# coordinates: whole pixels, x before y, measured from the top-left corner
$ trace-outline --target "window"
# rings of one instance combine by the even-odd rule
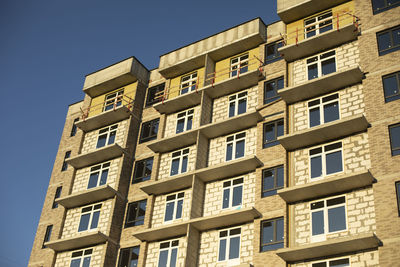
[[[144,223],[147,200],[143,200],[141,201],[133,202],[128,204],[126,219],[125,224],[125,228],[134,226],[143,225]]]
[[[284,187],[284,170],[283,166],[278,166],[273,168],[263,170],[262,191],[262,197],[266,197],[271,196],[277,194],[277,190]]]
[[[280,53],[278,51],[279,48],[283,46],[283,42],[281,41],[277,41],[279,42],[272,43],[265,46],[265,63],[268,64],[272,63],[281,59],[282,57]]]
[[[156,119],[154,120],[142,123],[141,133],[140,135],[140,139],[139,143],[141,143],[153,140],[157,138],[158,129],[159,123],[159,119]]]
[[[230,72],[230,77],[234,77],[239,75],[237,74],[239,74],[246,73],[248,70],[248,63],[249,57],[248,53],[242,55],[231,59]],[[237,71],[239,68],[239,73]]]
[[[396,124],[396,125],[389,126],[389,131],[391,146],[391,150],[392,156],[395,156],[400,154],[400,124]]]
[[[266,122],[263,126],[263,148],[266,148],[274,146],[279,144],[279,141],[276,139],[280,136],[284,135],[284,123],[283,118],[279,120],[267,123]]]
[[[248,95],[247,91],[229,96],[229,108],[228,112],[229,117],[233,117],[237,115],[245,113],[247,109],[247,95]]]
[[[70,267],[90,267],[91,257],[93,250],[94,249],[88,249],[84,250],[72,252]]]
[[[97,141],[96,148],[99,148],[104,147],[104,146],[113,144],[115,141],[118,125],[113,125],[99,130],[98,140]]]
[[[400,28],[399,26],[394,28],[378,33],[377,34],[378,47],[379,55],[380,56],[396,51],[400,49]]]
[[[278,95],[278,90],[284,88],[284,79],[283,77],[279,77],[279,78],[265,82],[264,85],[264,104],[267,104],[272,102],[278,99],[280,99],[280,95]]]
[[[161,242],[160,245],[159,256],[158,267],[175,267],[177,263],[178,248],[179,244],[179,240],[171,240],[173,241]]]
[[[69,157],[70,159],[71,153],[71,151],[66,151],[63,162],[62,166],[61,171],[66,171],[68,167],[68,163],[66,161]]]
[[[281,218],[274,219],[261,222],[261,245],[260,250],[261,252],[279,249],[284,247],[284,220],[281,216]]]
[[[86,231],[89,230],[96,229],[98,225],[100,215],[100,211],[102,206],[102,204],[95,204],[97,205],[93,205],[82,208],[81,213],[80,221],[78,229],[78,232]]]
[[[308,80],[311,80],[331,73],[336,72],[336,68],[335,51],[332,51],[316,56],[307,59],[307,62]]]
[[[325,176],[340,172],[343,170],[342,149],[342,143],[340,142],[331,144],[315,148],[309,150],[310,164],[310,171],[311,177],[310,175],[311,180],[316,180],[317,178],[321,178]]]
[[[235,208],[240,208],[242,204],[243,184],[243,178],[237,178],[239,179],[235,179],[223,182],[223,196],[222,209]]]
[[[116,92],[106,95],[104,104],[103,109],[103,111],[106,111],[111,110],[122,105],[124,91],[123,89]]]
[[[184,173],[187,171],[188,163],[189,148],[187,148],[172,153],[172,160],[171,165],[170,176],[171,176],[179,174]]]
[[[44,239],[43,243],[42,248],[47,248],[47,246],[45,246],[45,243],[49,241],[50,241],[52,231],[53,225],[48,225],[46,228],[46,230]]]
[[[137,183],[145,181],[150,180],[152,171],[153,159],[154,158],[146,158],[148,159],[141,160],[136,162],[134,171],[132,183]]]
[[[56,201],[61,195],[62,190],[62,186],[58,187],[57,188],[55,194],[54,200],[52,206],[53,209],[58,207],[58,203]]]
[[[184,198],[184,192],[174,194],[166,196],[166,206],[165,211],[164,222],[171,222],[174,220],[182,218],[182,213]]]
[[[398,210],[398,214],[400,217],[400,181],[399,181],[395,183],[396,190],[397,200]]]
[[[218,261],[228,261],[228,262],[233,264],[237,262],[238,263],[239,263],[240,251],[240,249],[241,227],[238,228],[233,228],[225,230],[220,231],[219,234],[219,246]]]
[[[385,100],[386,103],[392,101],[400,99],[400,91],[399,93],[400,85],[400,72],[397,72],[392,74],[384,76],[382,79],[383,80],[383,84]]]
[[[304,20],[305,38],[309,38],[311,37],[333,29],[332,20],[332,11],[328,11],[315,17]]]
[[[226,161],[230,161],[230,160],[239,158],[244,157],[245,151],[245,140],[246,134],[247,133],[243,132],[227,137],[226,142]]]
[[[139,252],[140,248],[139,246],[134,246],[136,247],[125,248],[120,250],[120,257],[118,267],[137,267],[138,265]]]
[[[349,258],[346,258],[342,259],[337,259],[333,260],[325,261],[314,263],[310,266],[313,267],[343,267],[350,266]]]
[[[106,184],[110,166],[110,162],[105,163],[101,164],[100,164],[91,168],[90,171],[89,181],[88,184],[87,189],[93,188],[99,186]]]
[[[149,88],[148,91],[146,101],[146,107],[150,106],[159,102],[162,100],[162,95],[161,95],[164,91],[165,87],[165,83],[163,83]]]
[[[190,130],[192,130],[194,109],[190,109],[190,110],[185,111],[178,114],[177,116],[177,120],[176,133],[179,133]]]
[[[346,201],[345,196],[338,197],[327,199],[320,201],[310,203],[311,215],[311,230],[312,234],[311,241],[313,242],[317,242],[326,240],[326,234],[345,230],[347,229],[346,218],[346,207],[345,209]]]
[[[379,13],[390,9],[396,7],[400,5],[400,0],[372,0],[373,14],[377,14]]]
[[[339,110],[339,94],[335,94],[331,95],[314,100],[308,102],[309,124],[310,128],[315,126],[333,121],[340,119]]]
[[[77,129],[76,123],[79,121],[79,118],[75,118],[73,122],[72,129],[71,127],[70,137],[72,137],[76,135]]]
[[[180,86],[180,94],[182,95],[188,93],[189,91],[193,91],[196,90],[197,84],[197,72],[195,72],[188,75],[182,76]]]

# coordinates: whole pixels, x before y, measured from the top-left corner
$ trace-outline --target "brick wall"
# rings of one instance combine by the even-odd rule
[[[165,179],[170,177],[170,171],[172,159],[172,154],[176,151],[171,151],[173,152],[161,154],[159,171],[158,180]],[[188,161],[187,172],[194,170],[196,153],[196,147],[194,144],[193,146],[186,147],[189,148],[189,152]]]
[[[368,251],[370,252],[359,253],[350,255],[346,257],[342,257],[329,259],[326,260],[342,259],[345,258],[349,258],[351,267],[376,267],[380,266],[379,263],[379,256],[378,251]],[[294,267],[309,267],[311,263],[300,263],[292,265]],[[319,262],[321,261],[317,261],[315,262]]]
[[[144,266],[149,267],[158,267],[159,251],[160,243],[164,242],[162,241],[160,242],[152,242],[148,244],[147,255],[146,261]],[[179,240],[178,253],[177,261],[176,266],[179,267],[184,267],[185,265],[184,264],[186,255],[187,245],[187,241],[185,237],[180,237],[182,238],[176,238]]]
[[[196,107],[180,111],[176,113],[171,114],[166,116],[166,122],[164,136],[166,138],[176,135],[177,118],[178,114],[191,109],[194,109],[192,129],[198,128],[199,127],[200,117],[200,106],[196,106]]]
[[[82,250],[80,249],[79,250],[63,252],[57,254],[56,259],[56,261],[54,267],[70,267],[71,257],[73,252]],[[97,245],[99,246],[92,247],[93,251],[91,257],[90,266],[101,266],[102,258],[103,253],[106,247],[105,245]],[[85,248],[83,250],[89,249],[91,248]]]

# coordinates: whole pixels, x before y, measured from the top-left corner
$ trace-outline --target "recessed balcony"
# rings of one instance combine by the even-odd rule
[[[91,203],[93,203],[107,199],[112,198],[120,194],[116,190],[108,185],[103,185],[98,187],[93,188],[80,192],[69,195],[65,197],[59,198],[55,201],[67,209],[69,209],[85,205]]]
[[[360,251],[377,248],[382,242],[376,237],[374,233],[367,233],[359,235],[342,238],[337,238],[321,242],[318,242],[301,246],[289,248],[278,249],[275,253],[287,262],[293,262],[316,258],[323,257],[345,253]]]
[[[190,173],[179,174],[181,175],[174,176],[157,181],[154,182],[140,187],[140,189],[149,195],[158,195],[162,194],[176,191],[191,187],[192,186],[193,176],[194,172],[188,172]]]
[[[278,193],[287,203],[291,203],[308,200],[321,197],[352,190],[358,188],[371,185],[375,180],[369,170],[347,174],[342,175],[330,178],[326,178],[318,181],[312,182],[306,184],[293,186],[279,190],[278,189]]]
[[[134,82],[138,80],[147,85],[149,75],[149,71],[134,57],[129,57],[131,58],[126,59],[107,67],[87,75],[86,76],[83,88],[84,92],[93,98],[94,97],[101,95],[112,90]]]
[[[310,80],[304,83],[279,90],[278,92],[286,103],[290,104],[304,100],[321,95],[358,83],[360,83],[363,77],[363,73],[359,67],[350,68],[332,73],[315,79]]]
[[[107,235],[104,234],[99,231],[94,231],[96,232],[91,232],[83,234],[81,234],[78,236],[70,238],[61,239],[53,241],[47,242],[44,245],[52,249],[57,252],[77,249],[78,248],[87,247],[107,242],[108,241],[115,243],[114,241],[110,239]]]
[[[368,122],[363,114],[360,114],[327,123],[304,130],[289,134],[283,136],[278,138],[279,142],[286,150],[291,151],[304,147],[321,143],[327,142],[327,141],[347,136],[351,134],[360,132],[365,131],[368,127]]]
[[[194,129],[192,130],[186,131],[172,136],[170,137],[163,138],[159,140],[156,140],[147,145],[150,149],[156,153],[164,153],[166,152],[175,150],[181,147],[184,147],[189,146],[195,143],[196,143],[198,129]]]
[[[88,153],[82,154],[77,155],[77,156],[66,159],[66,162],[76,169],[77,169],[93,165],[94,164],[106,161],[115,158],[122,156],[124,153],[124,149],[122,148],[117,144],[113,144],[102,148],[100,148]]]

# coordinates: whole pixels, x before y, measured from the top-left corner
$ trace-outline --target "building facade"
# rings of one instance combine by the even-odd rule
[[[294,266],[298,267],[347,266],[400,266],[400,156],[400,2],[385,0],[278,0],[278,11],[281,21],[266,25],[259,17],[163,55],[157,69],[148,70],[134,56],[85,76],[84,90],[85,98],[80,102],[70,105],[44,204],[29,263],[30,267],[147,266]]]

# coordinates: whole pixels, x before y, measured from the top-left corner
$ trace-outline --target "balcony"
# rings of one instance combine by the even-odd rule
[[[277,11],[278,15],[281,19],[281,20],[287,24],[294,21],[322,11],[331,7],[336,6],[340,4],[349,1],[347,0],[277,0]]]
[[[172,78],[204,66],[206,57],[207,55],[216,61],[232,56],[241,52],[255,47],[266,41],[267,33],[267,27],[260,18],[256,18],[216,34],[175,50],[165,54],[160,57],[160,62],[158,72],[167,78]]]
[[[359,235],[342,238],[338,238],[320,242],[305,245],[297,247],[279,249],[275,253],[287,262],[293,262],[316,258],[323,257],[345,253],[367,250],[368,249],[376,249],[382,242],[376,237],[374,233],[368,233]]]
[[[189,225],[189,221],[184,222],[171,224],[169,224],[160,227],[147,229],[143,231],[137,232],[132,235],[142,241],[151,242],[161,240],[169,239],[175,237],[182,236],[186,235],[188,226]]]
[[[107,67],[87,75],[86,76],[83,88],[83,91],[91,97],[95,97],[103,94],[109,91],[123,86],[134,82],[138,80],[147,85],[148,78],[149,76],[149,72],[135,57],[131,57]]]
[[[304,39],[307,29],[301,27],[294,32],[290,32],[284,35],[283,47],[279,48],[279,52],[284,58],[288,62],[296,60],[342,44],[356,39],[359,33],[359,20],[351,14],[344,13],[335,17],[328,18],[327,24],[322,27],[329,27],[330,30],[320,34]],[[322,21],[319,21],[313,24],[319,24]],[[314,25],[309,23],[308,28]],[[311,30],[315,32],[315,29]]]
[[[302,84],[278,90],[278,92],[286,103],[290,104],[304,100],[331,92],[341,88],[349,86],[358,83],[360,83],[363,77],[363,73],[358,66],[340,71],[323,76],[306,82]]]
[[[80,236],[70,238],[62,239],[61,239],[54,241],[46,242],[44,245],[52,249],[57,252],[77,249],[78,248],[87,247],[103,243],[110,241],[114,243],[116,242],[112,240],[107,236],[99,231],[94,231],[96,232],[91,232],[79,235]]]
[[[147,145],[150,149],[156,153],[164,153],[166,152],[175,150],[181,147],[184,147],[189,146],[195,143],[196,143],[198,129],[195,129],[187,131],[175,135],[170,137],[159,139],[161,140],[156,140],[153,142]]]
[[[113,144],[95,150],[91,152],[77,155],[77,156],[66,159],[66,162],[76,169],[77,169],[93,165],[94,164],[106,161],[115,158],[122,156],[125,152],[123,148],[122,148],[117,144]]]
[[[365,131],[369,125],[364,115],[360,114],[327,123],[307,129],[290,134],[288,134],[278,138],[281,145],[288,151],[292,151],[300,148],[325,142],[352,134],[360,132]]]
[[[55,201],[67,209],[78,207],[91,203],[93,203],[107,199],[115,197],[117,195],[122,198],[120,194],[113,188],[108,185],[104,185],[97,187],[93,188],[80,192],[69,195],[68,196],[56,199]]]
[[[342,175],[313,182],[302,185],[291,186],[277,191],[278,193],[287,203],[291,203],[308,200],[315,198],[318,198],[329,195],[349,191],[358,188],[371,185],[375,180],[371,173],[367,170],[365,171]]]
[[[192,185],[193,178],[194,172],[189,172],[187,173],[186,173],[175,176],[157,181],[154,182],[140,187],[140,189],[149,195],[158,195],[162,194],[176,191],[191,187]]]

